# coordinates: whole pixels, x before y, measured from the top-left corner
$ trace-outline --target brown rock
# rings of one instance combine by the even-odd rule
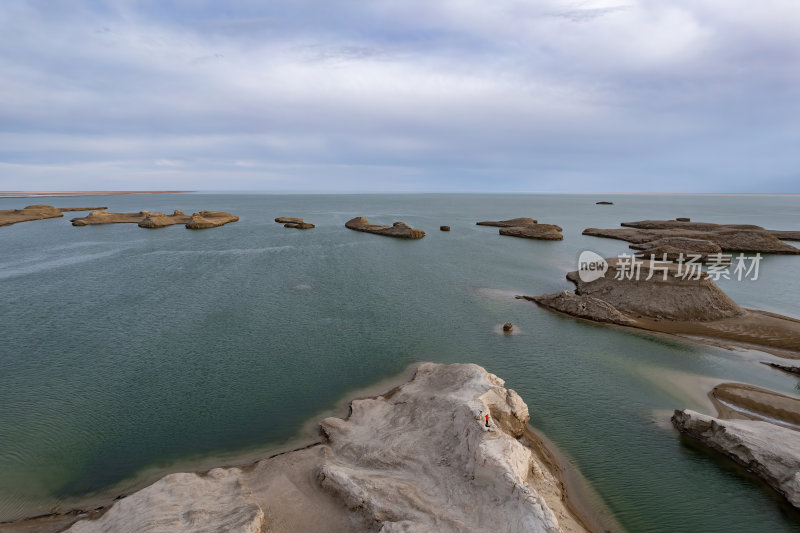
[[[691,220],[690,218],[684,217],[680,217],[676,218],[676,221],[685,222],[690,222]]]
[[[513,330],[513,324],[509,322],[503,325],[503,331],[506,332],[512,332]]]
[[[315,227],[315,225],[310,223],[305,222],[302,218],[290,217],[279,217],[274,220],[278,223],[283,223],[285,228],[306,229],[311,229]]]
[[[187,224],[191,219],[191,217],[184,214],[180,210],[175,210],[173,215],[167,215],[163,213],[151,213],[145,216],[138,224],[139,227],[151,229],[159,228],[179,224]]]
[[[512,219],[499,221],[485,221],[477,222],[476,225],[486,226],[505,227],[513,227],[528,226],[537,224],[537,220],[529,218],[516,218]]]
[[[678,238],[708,241],[715,244],[725,251],[782,254],[800,254],[800,250],[781,241],[774,233],[759,226],[751,225],[718,224],[686,221],[668,221],[647,220],[636,222],[622,222],[623,228],[609,229],[587,228],[582,234],[594,236],[618,239],[637,244],[643,244],[667,238]],[[792,232],[784,232],[784,238],[797,236]]]
[[[450,232],[449,231],[451,230],[450,226],[442,225],[444,226],[440,226],[440,231]]]
[[[46,205],[31,205],[22,209],[8,210],[0,210],[0,226],[10,225],[22,222],[52,218],[62,217],[63,215],[60,210],[52,206]]]
[[[613,202],[609,201],[600,201],[596,202],[596,205],[613,205]]]
[[[562,228],[558,226],[549,224],[536,224],[526,226],[501,228],[498,234],[509,236],[525,238],[545,240],[563,240],[563,235],[561,234]]]
[[[239,217],[226,212],[210,211],[202,211],[198,213],[193,213],[190,221],[186,223],[185,227],[188,229],[206,229],[221,226],[229,223],[238,221]]]
[[[396,222],[391,226],[387,226],[372,224],[364,217],[356,217],[346,222],[345,227],[358,231],[400,238],[413,239],[423,238],[426,233],[422,230],[413,228],[402,222]]]

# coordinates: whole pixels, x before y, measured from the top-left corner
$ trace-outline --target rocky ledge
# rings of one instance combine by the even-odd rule
[[[95,207],[84,207],[58,208],[48,205],[38,204],[28,206],[22,209],[6,210],[0,210],[0,226],[10,225],[23,222],[53,218],[62,217],[64,212],[71,211],[83,211],[99,209]]]
[[[723,419],[701,414],[688,409],[675,411],[671,421],[678,430],[707,446],[727,456],[761,478],[789,501],[795,508],[800,508],[800,431],[783,427],[764,421]]]
[[[120,500],[99,518],[79,521],[70,528],[71,533],[183,531],[204,532],[228,531],[245,532],[309,531],[346,532],[521,532],[579,532],[587,530],[565,504],[563,486],[542,444],[532,443],[527,436],[528,407],[514,391],[504,388],[504,381],[473,364],[443,365],[428,363],[420,365],[411,381],[379,397],[351,401],[348,419],[328,418],[320,423],[323,442],[240,468],[216,469],[204,474],[172,474],[146,488]]]
[[[694,254],[698,252],[697,247],[714,251],[706,252],[701,250],[702,254],[715,253],[717,248],[727,251],[778,254],[800,254],[800,250],[780,240],[795,240],[800,236],[800,232],[768,230],[757,225],[720,224],[697,222],[686,220],[645,220],[636,222],[621,222],[622,228],[609,229],[587,228],[582,233],[586,235],[623,240],[635,244],[635,248],[642,249],[646,255],[653,253],[659,254],[665,252],[673,254],[677,253]],[[689,243],[693,245],[685,248],[675,245],[681,243]],[[661,246],[669,246],[662,250]]]
[[[214,211],[203,211],[186,216],[181,210],[175,210],[172,215],[161,213],[152,213],[148,211],[142,211],[134,213],[114,213],[103,210],[97,210],[84,217],[75,218],[71,220],[73,226],[97,225],[119,223],[133,223],[143,228],[153,229],[182,224],[189,229],[202,229],[216,227],[232,222],[238,221],[238,217],[229,213]]]
[[[372,224],[364,217],[356,217],[345,223],[345,227],[353,230],[387,236],[410,239],[419,239],[425,237],[425,231],[412,227],[403,222],[396,222],[391,226]]]
[[[610,258],[606,260],[607,270],[591,281],[583,281],[576,270],[567,274],[567,279],[576,285],[575,292],[565,291],[533,297],[527,296],[519,297],[533,301],[548,309],[592,321],[616,324],[678,335],[697,341],[712,341],[717,344],[734,345],[760,349],[783,357],[800,358],[800,321],[781,315],[740,307],[721,290],[706,273],[685,277],[677,264],[641,262],[639,271],[629,271],[620,258]]]
[[[539,224],[538,221],[530,218],[517,218],[513,219],[496,221],[485,221],[477,222],[475,225],[500,227],[499,234],[507,236],[545,240],[563,240],[562,228],[556,225],[546,224]]]
[[[302,218],[290,217],[278,217],[274,219],[276,223],[283,223],[285,228],[306,229],[311,229],[316,228],[314,224],[305,222]]]

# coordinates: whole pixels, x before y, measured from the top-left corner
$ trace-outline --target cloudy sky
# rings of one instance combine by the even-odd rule
[[[800,192],[800,0],[482,0],[171,0],[2,0],[0,12],[0,190],[164,189],[311,191],[589,191]]]

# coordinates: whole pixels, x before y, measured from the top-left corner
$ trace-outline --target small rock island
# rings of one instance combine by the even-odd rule
[[[499,234],[508,236],[544,240],[563,240],[562,228],[556,225],[546,224],[539,224],[538,221],[530,218],[514,218],[514,219],[495,221],[485,221],[477,222],[475,225],[500,227]]]
[[[583,231],[584,235],[618,239],[632,243],[631,248],[642,249],[645,255],[667,253],[672,257],[681,253],[692,254],[699,252],[705,255],[722,251],[779,254],[800,254],[800,250],[782,241],[785,240],[800,240],[800,232],[768,230],[760,226],[752,225],[693,222],[683,217],[677,220],[649,220],[621,223],[622,228],[606,229],[588,228]]]
[[[163,213],[152,213],[148,211],[142,211],[134,213],[114,213],[104,210],[95,210],[85,217],[73,218],[71,221],[73,226],[97,225],[119,223],[133,223],[143,228],[153,229],[182,224],[188,229],[204,229],[222,226],[228,223],[239,221],[238,217],[229,213],[216,211],[203,211],[194,213],[190,216],[176,209],[171,216]]]
[[[22,209],[6,210],[0,210],[0,226],[10,225],[22,222],[47,219],[52,218],[63,217],[63,212],[72,211],[86,211],[100,209],[107,209],[104,207],[82,207],[58,208],[48,205],[38,204],[28,206]]]
[[[302,218],[290,217],[278,217],[274,219],[276,223],[283,223],[285,228],[306,229],[311,229],[316,228],[314,224],[305,222]]]
[[[345,223],[345,227],[357,231],[399,238],[412,239],[420,239],[425,236],[425,232],[420,229],[414,228],[403,222],[396,222],[391,226],[379,225],[370,223],[365,217],[356,217]]]

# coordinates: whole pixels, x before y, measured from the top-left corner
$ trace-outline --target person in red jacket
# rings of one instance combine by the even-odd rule
[[[485,425],[487,428],[490,427],[489,419],[489,415],[487,413],[485,416],[485,421],[486,419]]]

